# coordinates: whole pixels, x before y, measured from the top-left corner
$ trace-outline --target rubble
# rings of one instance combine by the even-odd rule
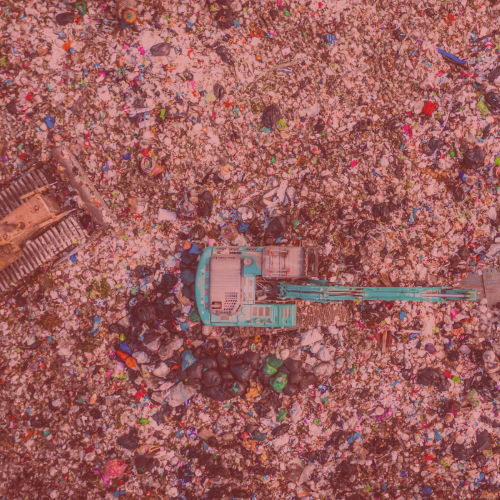
[[[42,263],[40,272],[0,298],[0,407],[3,419],[0,435],[0,494],[7,498],[290,498],[497,498],[500,490],[498,424],[500,305],[486,302],[449,304],[370,302],[349,304],[325,323],[283,331],[204,327],[195,306],[194,281],[200,252],[208,246],[316,245],[322,248],[319,274],[334,283],[373,286],[453,286],[470,275],[500,268],[499,127],[498,2],[394,2],[384,6],[362,2],[274,2],[46,1],[5,2],[0,8],[0,114],[3,134],[0,143],[0,197],[17,178],[45,167],[69,171],[69,184],[54,186],[67,210],[87,210],[82,222],[95,237],[57,262]],[[86,187],[78,197],[71,181],[71,171]]]

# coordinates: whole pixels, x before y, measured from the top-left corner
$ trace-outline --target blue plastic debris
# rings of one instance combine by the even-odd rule
[[[325,39],[327,43],[327,44],[331,45],[335,45],[336,43],[336,36],[333,34],[328,33],[325,35]]]
[[[428,496],[430,496],[432,493],[432,488],[429,486],[427,485],[423,487],[422,490],[423,495]]]
[[[54,126],[55,122],[55,118],[49,115],[46,115],[44,121],[48,129],[52,129]]]
[[[99,331],[102,325],[101,322],[101,317],[97,316],[93,318],[93,323],[92,328],[89,332],[88,334],[92,337],[96,335]]]
[[[348,440],[348,443],[351,444],[357,439],[361,437],[361,434],[357,432],[351,436]]]
[[[185,350],[181,355],[181,369],[184,370],[188,368],[193,365],[196,361],[196,359],[190,350]]]
[[[450,62],[463,66],[467,66],[467,61],[459,58],[450,53],[439,48],[437,48],[439,54],[440,54],[446,59]]]
[[[237,228],[238,232],[242,233],[246,233],[247,232],[249,228],[249,224],[246,223],[242,221],[241,220],[238,224]]]
[[[72,263],[76,263],[78,261],[77,257],[77,253],[73,253],[75,254],[70,255],[69,259]]]
[[[120,342],[120,350],[130,355],[132,355],[132,352],[129,347],[127,343],[126,342],[122,342],[121,344]]]
[[[401,321],[404,321],[405,320],[407,316],[405,312],[403,310],[402,312],[401,310],[400,315],[399,317]]]
[[[189,251],[190,254],[194,254],[197,255],[201,254],[201,251],[196,243],[193,242],[191,247]]]

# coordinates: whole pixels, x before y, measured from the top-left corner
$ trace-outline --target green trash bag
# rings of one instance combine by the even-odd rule
[[[276,376],[271,379],[271,385],[273,388],[277,393],[281,393],[287,384],[288,380],[287,374],[282,372],[278,372]]]
[[[277,358],[273,355],[266,357],[264,368],[264,372],[270,376],[275,374],[280,366],[283,364],[283,361]]]

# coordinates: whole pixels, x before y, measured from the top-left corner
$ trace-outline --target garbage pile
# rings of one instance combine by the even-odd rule
[[[500,475],[498,399],[500,384],[500,304],[365,303],[348,305],[349,318],[324,326],[282,331],[203,327],[194,302],[194,282],[199,255],[206,246],[317,245],[323,249],[319,275],[336,283],[372,286],[453,285],[470,273],[500,268],[500,152],[498,147],[500,98],[498,2],[377,2],[257,1],[169,2],[152,0],[7,2],[0,5],[0,110],[3,132],[0,142],[0,189],[45,163],[57,167],[54,147],[70,149],[107,205],[112,223],[85,248],[76,248],[59,265],[46,266],[23,287],[3,297],[0,306],[0,413],[0,495],[6,498],[268,498],[499,498]]]

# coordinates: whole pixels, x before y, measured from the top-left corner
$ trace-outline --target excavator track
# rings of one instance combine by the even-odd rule
[[[81,225],[76,214],[71,214],[66,217],[37,237],[29,241],[24,245],[22,257],[0,272],[0,292],[6,292],[10,289],[20,284],[27,278],[33,274],[42,266],[61,256],[62,253],[82,244],[90,237]]]
[[[242,337],[249,337],[257,335],[261,335],[271,332],[274,334],[284,333],[299,329],[308,329],[325,326],[325,327],[339,323],[343,323],[347,322],[350,316],[350,309],[349,305],[342,303],[329,303],[325,304],[319,303],[309,303],[298,300],[297,307],[296,327],[290,328],[276,328],[254,327],[234,327],[237,331],[238,335]]]

